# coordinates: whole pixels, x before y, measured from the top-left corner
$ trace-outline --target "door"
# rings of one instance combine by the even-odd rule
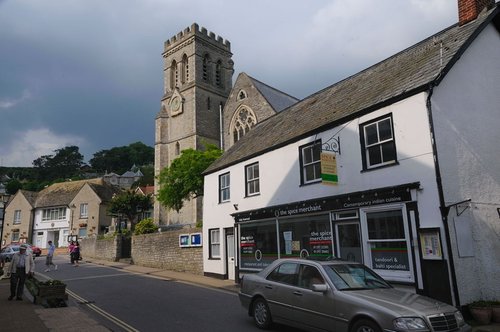
[[[227,267],[228,279],[231,280],[235,280],[235,251],[234,238],[234,234],[227,234],[226,236],[227,258]]]
[[[348,261],[363,263],[363,258],[360,237],[360,229],[359,222],[348,222],[344,223],[337,223],[336,226],[337,241],[338,247],[339,257]]]

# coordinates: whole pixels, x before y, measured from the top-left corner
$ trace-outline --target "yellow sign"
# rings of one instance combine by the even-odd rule
[[[321,176],[323,184],[328,184],[333,185],[338,183],[337,166],[336,161],[336,157],[335,153],[329,152],[322,152],[320,157],[321,161]]]

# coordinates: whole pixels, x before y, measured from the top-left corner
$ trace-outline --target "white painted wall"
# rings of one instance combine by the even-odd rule
[[[441,170],[445,199],[447,205],[470,199],[471,204],[463,204],[459,207],[458,213],[467,208],[459,218],[454,208],[450,209],[449,220],[461,304],[466,304],[479,299],[500,299],[500,284],[497,279],[500,274],[500,217],[496,209],[500,207],[500,64],[500,33],[490,24],[462,56],[435,91],[432,100],[433,115],[435,126],[438,155]],[[455,224],[459,225],[459,233],[470,231],[468,235],[457,236]]]
[[[55,232],[59,232],[59,243],[56,244],[59,246],[67,245],[64,237],[65,231],[69,231],[70,209],[66,207],[66,215],[65,219],[56,221],[42,221],[43,209],[37,208],[34,213],[33,236],[33,242],[36,242],[38,232],[45,232],[41,241],[42,245],[41,248],[47,248],[47,244],[48,240],[54,240],[54,237],[48,237],[48,231]]]
[[[285,203],[336,195],[420,181],[423,190],[418,192],[418,199],[421,227],[441,227],[439,205],[426,104],[427,93],[421,93],[338,127],[300,141],[212,174],[205,176],[204,214],[204,235],[206,240],[204,248],[204,272],[224,274],[226,264],[225,260],[208,260],[208,229],[230,227],[234,226],[234,221],[230,214],[236,212],[232,204],[238,204],[239,212]],[[399,165],[363,172],[359,132],[359,124],[392,112],[393,116],[394,129]],[[299,146],[306,144],[320,138],[325,142],[333,136],[340,136],[341,144],[341,155],[337,156],[339,183],[336,187],[319,184],[300,186]],[[259,161],[260,171],[260,195],[245,198],[245,181],[244,166]],[[218,204],[218,176],[229,171],[231,175],[231,200],[227,203]],[[221,243],[221,248],[225,247],[225,243]]]

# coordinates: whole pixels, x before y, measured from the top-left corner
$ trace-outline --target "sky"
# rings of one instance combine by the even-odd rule
[[[163,70],[162,55],[164,42],[195,22],[231,42],[235,70],[233,83],[241,71],[275,88],[301,99],[360,71],[456,23],[458,19],[456,0],[188,0],[0,0],[0,166],[21,167],[32,166],[32,162],[40,156],[54,154],[54,150],[74,145],[78,146],[87,163],[96,152],[139,141],[154,147],[154,122],[163,92]]]

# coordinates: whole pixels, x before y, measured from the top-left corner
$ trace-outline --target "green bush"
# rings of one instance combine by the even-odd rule
[[[148,234],[157,232],[158,226],[156,225],[155,224],[151,218],[146,218],[148,219],[144,219],[135,225],[134,235]]]

